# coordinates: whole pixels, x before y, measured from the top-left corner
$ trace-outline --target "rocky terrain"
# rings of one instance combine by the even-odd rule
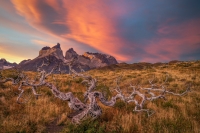
[[[7,59],[2,59],[4,58],[0,59],[0,69],[7,69],[12,68],[16,66],[18,65],[15,63],[11,63],[7,61],[5,60]]]
[[[78,55],[74,50],[75,49],[71,48],[65,52],[65,56],[63,56],[63,50],[62,52],[59,42],[58,44],[51,48],[49,47],[43,47],[39,52],[39,56],[33,59],[23,60],[23,61],[19,63],[18,68],[22,69],[20,70],[31,71],[35,71],[37,70],[37,66],[41,65],[44,59],[45,60],[50,59],[51,63],[48,67],[44,67],[45,70],[49,71],[59,63],[60,63],[61,72],[64,73],[68,73],[69,71],[69,70],[68,66],[62,64],[65,62],[72,60],[74,57],[76,60],[72,67],[76,70],[80,72],[82,70],[86,71],[92,69],[107,66],[112,64],[116,64],[118,63],[116,59],[113,57],[109,55],[98,53],[94,53],[86,52],[82,55]]]

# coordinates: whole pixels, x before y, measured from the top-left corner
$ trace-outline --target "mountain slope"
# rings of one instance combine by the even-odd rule
[[[43,61],[47,61],[47,59],[50,59],[51,63],[48,67],[44,67],[45,70],[49,71],[54,67],[60,62],[60,66],[62,74],[63,73],[68,73],[69,71],[69,70],[68,66],[64,65],[63,66],[63,62],[67,62],[75,58],[76,60],[73,64],[72,68],[76,70],[80,73],[81,69],[85,71],[96,68],[107,66],[112,64],[116,64],[118,63],[116,59],[113,57],[112,56],[99,53],[94,53],[86,52],[82,55],[78,55],[74,50],[75,49],[71,48],[65,52],[65,58],[63,55],[63,50],[62,52],[59,42],[58,44],[51,48],[49,47],[43,47],[39,52],[39,56],[31,60],[23,60],[23,61],[19,63],[18,68],[22,69],[20,70],[31,71],[36,71],[38,66],[40,66],[41,65]]]
[[[7,60],[2,58],[1,60],[0,58],[0,69],[7,69],[17,66],[17,64],[15,63],[11,63],[7,61]]]

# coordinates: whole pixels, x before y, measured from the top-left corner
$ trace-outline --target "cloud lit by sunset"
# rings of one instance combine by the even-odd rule
[[[0,0],[1,3],[0,8],[0,58],[7,58],[9,54],[8,60],[11,61],[19,62],[24,59],[37,57],[39,49],[45,46],[51,46],[59,42],[64,52],[65,51],[72,47],[80,54],[86,51],[93,52],[100,52],[114,56],[118,61],[131,63],[143,61],[146,62],[164,62],[172,60],[195,60],[200,59],[200,3],[196,0],[193,1],[183,0],[172,1],[174,0],[163,1],[157,0],[153,1],[144,1],[134,0],[130,1],[114,0],[87,0],[83,1],[77,0],[7,0]],[[28,51],[29,54],[25,53],[22,51]]]

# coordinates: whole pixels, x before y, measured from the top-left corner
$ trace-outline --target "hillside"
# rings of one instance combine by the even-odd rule
[[[11,63],[6,60],[7,59],[1,58],[0,61],[0,70],[3,69],[7,69],[12,68],[16,66],[18,65],[15,63]]]
[[[25,92],[24,99],[29,99],[27,103],[21,104],[16,103],[16,99],[19,93],[18,86],[14,86],[9,82],[5,84],[0,84],[0,124],[1,132],[49,132],[53,131],[58,132],[89,132],[93,133],[100,132],[128,132],[126,133],[155,132],[200,132],[200,61],[195,61],[191,62],[173,62],[165,64],[156,63],[158,64],[142,63],[128,64],[124,63],[112,65],[84,72],[84,74],[93,76],[99,81],[95,89],[103,93],[109,99],[117,93],[112,91],[116,86],[115,79],[122,76],[119,86],[124,93],[131,91],[130,84],[135,85],[139,84],[143,87],[150,87],[149,80],[155,76],[155,80],[153,81],[156,85],[160,85],[165,81],[166,73],[169,75],[166,84],[166,89],[180,94],[182,92],[187,88],[188,83],[192,83],[191,92],[182,97],[167,95],[166,100],[160,99],[146,103],[144,107],[155,111],[155,113],[149,118],[145,112],[136,113],[138,112],[132,112],[135,106],[134,103],[130,104],[126,104],[122,101],[118,100],[114,107],[108,107],[100,104],[103,110],[103,113],[101,117],[94,121],[86,120],[79,125],[72,124],[70,119],[67,116],[71,113],[67,101],[63,101],[55,97],[47,87],[38,88],[38,93],[43,95],[36,99],[29,88],[25,88]],[[56,74],[54,76],[50,76],[47,80],[57,86],[61,91],[66,92],[70,91],[81,100],[83,100],[83,95],[85,91],[85,85],[81,83],[83,79],[79,77],[74,78],[70,75],[66,74]],[[4,77],[15,77],[14,70],[4,70],[1,75]],[[32,79],[38,74],[34,72],[26,72]]]
[[[70,49],[65,52],[65,56],[64,57],[63,52],[59,43],[51,48],[49,47],[44,47],[39,51],[39,55],[35,58],[21,61],[17,67],[21,70],[28,71],[37,71],[37,67],[39,66],[45,61],[49,60],[51,63],[49,66],[45,67],[44,67],[47,72],[51,71],[54,66],[58,64],[60,64],[60,68],[63,74],[64,73],[69,73],[69,69],[67,65],[64,65],[64,62],[67,62],[75,58],[78,60],[73,64],[72,68],[79,72],[80,72],[80,68],[79,70],[80,66],[84,72],[85,71],[101,67],[107,66],[112,64],[116,64],[118,63],[116,59],[112,56],[100,53],[94,53],[86,52],[82,55],[77,54],[75,50],[72,48],[68,48]]]

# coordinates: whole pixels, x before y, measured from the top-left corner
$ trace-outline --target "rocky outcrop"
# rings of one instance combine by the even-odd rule
[[[66,51],[65,58],[67,60],[77,57],[79,55],[72,49],[74,48],[70,48],[70,49]]]
[[[116,59],[113,57],[109,55],[98,53],[93,53],[85,52],[83,55],[83,56],[88,58],[90,59],[90,63],[88,64],[90,68],[95,68],[102,67],[114,64],[117,64],[118,63]]]
[[[42,61],[46,61],[47,63],[47,59],[50,59],[51,62],[49,66],[44,66],[43,69],[44,69],[48,72],[50,72],[57,64],[58,63],[62,61],[55,56],[53,55],[47,55],[49,56],[37,58],[27,61],[23,63],[20,63],[18,66],[19,69],[26,71],[37,71],[38,66],[39,66],[44,62]],[[67,67],[61,64],[61,69],[62,73],[68,73],[68,68],[65,68]],[[59,72],[54,72],[57,73]]]
[[[30,61],[32,60],[30,59],[26,59],[28,60],[24,60],[19,63],[19,65],[23,65],[29,62]]]
[[[116,59],[113,57],[109,55],[98,53],[94,53],[86,52],[82,55],[78,55],[74,50],[75,49],[71,48],[70,49],[66,51],[65,58],[67,60],[71,60],[72,58],[76,58],[77,60],[75,64],[80,65],[81,65],[81,66],[84,70],[88,70],[90,69],[102,67],[114,64],[117,64],[118,63]]]
[[[59,42],[58,44],[51,48],[50,47],[46,47],[42,48],[39,52],[39,54],[38,58],[42,58],[50,55],[53,56],[54,56],[59,59],[63,60],[64,58],[63,53],[61,49]]]
[[[12,68],[17,66],[17,64],[15,63],[11,63],[6,60],[7,59],[2,58],[1,60],[0,58],[0,69],[7,69]]]
[[[74,50],[75,49],[71,48],[65,52],[65,56],[64,58],[59,42],[58,44],[51,48],[49,47],[43,47],[39,52],[39,56],[34,59],[30,60],[25,60],[20,63],[19,66],[20,69],[30,71],[36,71],[38,66],[42,64],[43,60],[46,60],[50,58],[51,62],[51,63],[48,67],[44,67],[45,69],[45,70],[49,71],[59,62],[65,62],[66,60],[70,60],[74,58],[76,58],[76,60],[73,64],[73,69],[75,69],[77,71],[81,71],[81,69],[86,71],[92,69],[100,67],[102,67],[113,64],[117,64],[117,62],[115,58],[111,56],[99,53],[94,53],[86,52],[82,55],[78,55]],[[59,63],[63,65],[61,65],[61,71],[64,73],[68,73],[69,71],[69,70],[68,66],[64,66],[63,63]]]
[[[29,60],[31,59],[25,60],[23,60],[23,61],[19,63],[18,68],[22,70],[29,71],[37,71],[37,67],[41,65],[44,62],[42,61],[46,61],[47,63],[47,59],[50,59],[51,60],[51,64],[47,67],[44,67],[45,70],[50,71],[56,66],[58,62],[62,62],[64,59],[63,53],[61,49],[59,42],[58,44],[52,47],[53,48],[48,47],[44,47],[39,51],[39,55],[35,59]],[[67,71],[63,65],[61,65],[61,67],[63,71],[63,73],[66,73]]]
[[[66,54],[65,59],[69,60],[73,58],[77,58],[77,63],[78,63],[82,66],[86,66],[91,69],[96,68],[107,66],[113,64],[117,64],[117,62],[115,58],[111,56],[99,53],[94,53],[86,52],[82,55],[78,55],[72,48],[70,49],[66,52]]]

